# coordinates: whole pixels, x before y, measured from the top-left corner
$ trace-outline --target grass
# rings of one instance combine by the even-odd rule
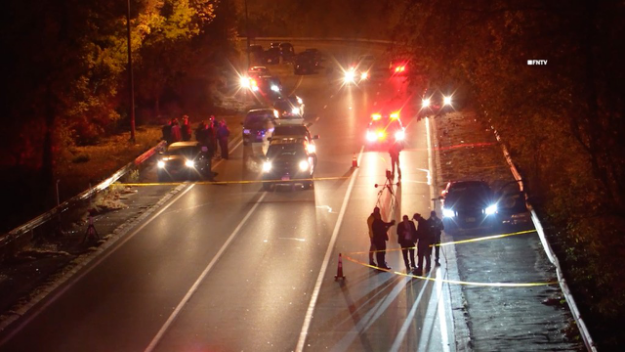
[[[129,142],[129,133],[109,137],[102,140],[98,145],[72,148],[58,162],[55,169],[56,179],[60,180],[59,189],[62,199],[68,199],[88,189],[90,185],[94,186],[127,164],[146,151],[158,144],[162,136],[160,126],[147,126],[136,130],[134,144]]]

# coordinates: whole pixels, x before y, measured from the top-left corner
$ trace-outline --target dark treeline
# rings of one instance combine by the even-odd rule
[[[523,175],[533,203],[547,224],[547,230],[584,317],[600,350],[615,350],[625,345],[625,336],[616,330],[625,323],[625,289],[621,259],[625,256],[625,163],[625,133],[623,116],[625,91],[624,48],[625,3],[618,1],[519,0],[515,1],[488,0],[466,1],[441,0],[436,2],[424,1],[403,1],[400,20],[394,38],[406,44],[430,87],[441,89],[455,87],[477,112],[485,126],[493,126],[500,131]],[[528,65],[527,60],[548,60],[545,66]]]
[[[8,221],[1,221],[5,230],[53,206],[53,183],[58,166],[71,160],[71,147],[97,144],[100,138],[121,131],[130,131],[127,61],[127,1],[85,0],[6,0],[0,16],[0,44],[5,49],[2,70],[2,127],[0,138],[0,167],[6,191],[3,199],[15,199]],[[135,85],[136,117],[137,125],[162,122],[156,117],[193,113],[206,113],[211,107],[210,88],[217,82],[218,66],[236,47],[235,42],[238,11],[233,0],[130,0],[130,23]]]

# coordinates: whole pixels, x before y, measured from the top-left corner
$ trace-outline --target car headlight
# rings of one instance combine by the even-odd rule
[[[377,132],[376,135],[378,139],[384,139],[386,137],[386,133],[382,130],[381,130]]]
[[[262,165],[262,170],[263,172],[267,172],[271,171],[272,167],[272,163],[269,161],[264,161]]]
[[[368,72],[362,72],[360,76],[361,80],[366,80],[368,77]]]
[[[157,167],[163,169],[161,168],[165,168],[165,162],[162,160],[158,160],[157,165]]]
[[[405,138],[405,132],[402,130],[400,130],[395,132],[395,139],[399,141],[403,141]]]
[[[299,164],[299,169],[302,171],[307,171],[310,165],[308,161],[306,160],[301,160]]]
[[[307,149],[309,153],[316,153],[316,146],[312,144],[308,144]]]
[[[366,138],[368,141],[372,141],[372,142],[376,140],[377,138],[377,134],[371,131],[367,131]]]
[[[354,71],[350,71],[352,70],[345,72],[344,81],[346,83],[350,83],[354,82],[355,76],[355,75]]]
[[[280,90],[278,86],[276,85],[271,85],[270,89],[275,92],[279,92]]]
[[[240,80],[240,86],[243,88],[249,88],[251,84],[250,81],[251,80],[247,77],[241,77]]]
[[[293,113],[291,114],[300,114],[300,109],[297,107],[293,107],[291,112]]]
[[[296,97],[298,103],[301,104],[303,103],[303,101],[300,97]]]
[[[485,210],[485,214],[488,215],[492,215],[496,213],[498,209],[496,204],[495,204],[488,206]]]
[[[427,108],[429,107],[431,103],[430,98],[426,98],[422,100],[422,108]]]
[[[195,162],[192,160],[187,160],[189,159],[185,160],[185,166],[190,168],[194,168],[195,166]]]
[[[442,208],[443,217],[451,218],[455,217],[455,213],[452,209]]]
[[[443,105],[445,106],[449,105],[450,107],[452,104],[452,97],[450,96],[444,96],[443,99]]]

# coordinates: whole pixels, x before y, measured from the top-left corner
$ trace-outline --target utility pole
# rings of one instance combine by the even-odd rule
[[[135,143],[135,117],[134,94],[134,89],[133,66],[132,62],[131,41],[130,12],[130,0],[127,0],[127,38],[128,72],[128,82],[130,113],[131,134],[130,139],[130,143]]]
[[[247,69],[249,70],[251,62],[250,61],[250,39],[248,13],[247,0],[244,0],[245,8],[245,15],[246,27],[247,45],[246,49],[247,55]]]

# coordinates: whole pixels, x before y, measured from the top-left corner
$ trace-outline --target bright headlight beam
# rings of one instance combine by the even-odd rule
[[[452,103],[452,97],[450,96],[444,96],[443,99],[443,104],[446,105],[451,105]]]
[[[485,209],[485,214],[488,215],[492,215],[496,213],[497,211],[497,206],[498,205],[494,204],[489,206]]]
[[[186,166],[190,168],[194,168],[195,166],[195,162],[192,160],[187,159],[186,161],[185,159],[185,166]]]
[[[164,168],[165,166],[165,162],[163,160],[159,160],[157,163],[157,167],[160,168]]]
[[[445,208],[442,208],[443,216],[444,217],[451,218],[455,217],[455,212],[453,210]]]
[[[422,100],[422,107],[425,108],[429,107],[431,102],[430,103],[430,98],[426,98]]]
[[[305,171],[308,170],[309,166],[309,165],[308,161],[304,160],[301,160],[299,164],[299,168],[301,171]]]
[[[267,161],[264,161],[262,165],[262,170],[263,172],[267,172],[271,171],[272,167],[272,166],[271,162]]]

